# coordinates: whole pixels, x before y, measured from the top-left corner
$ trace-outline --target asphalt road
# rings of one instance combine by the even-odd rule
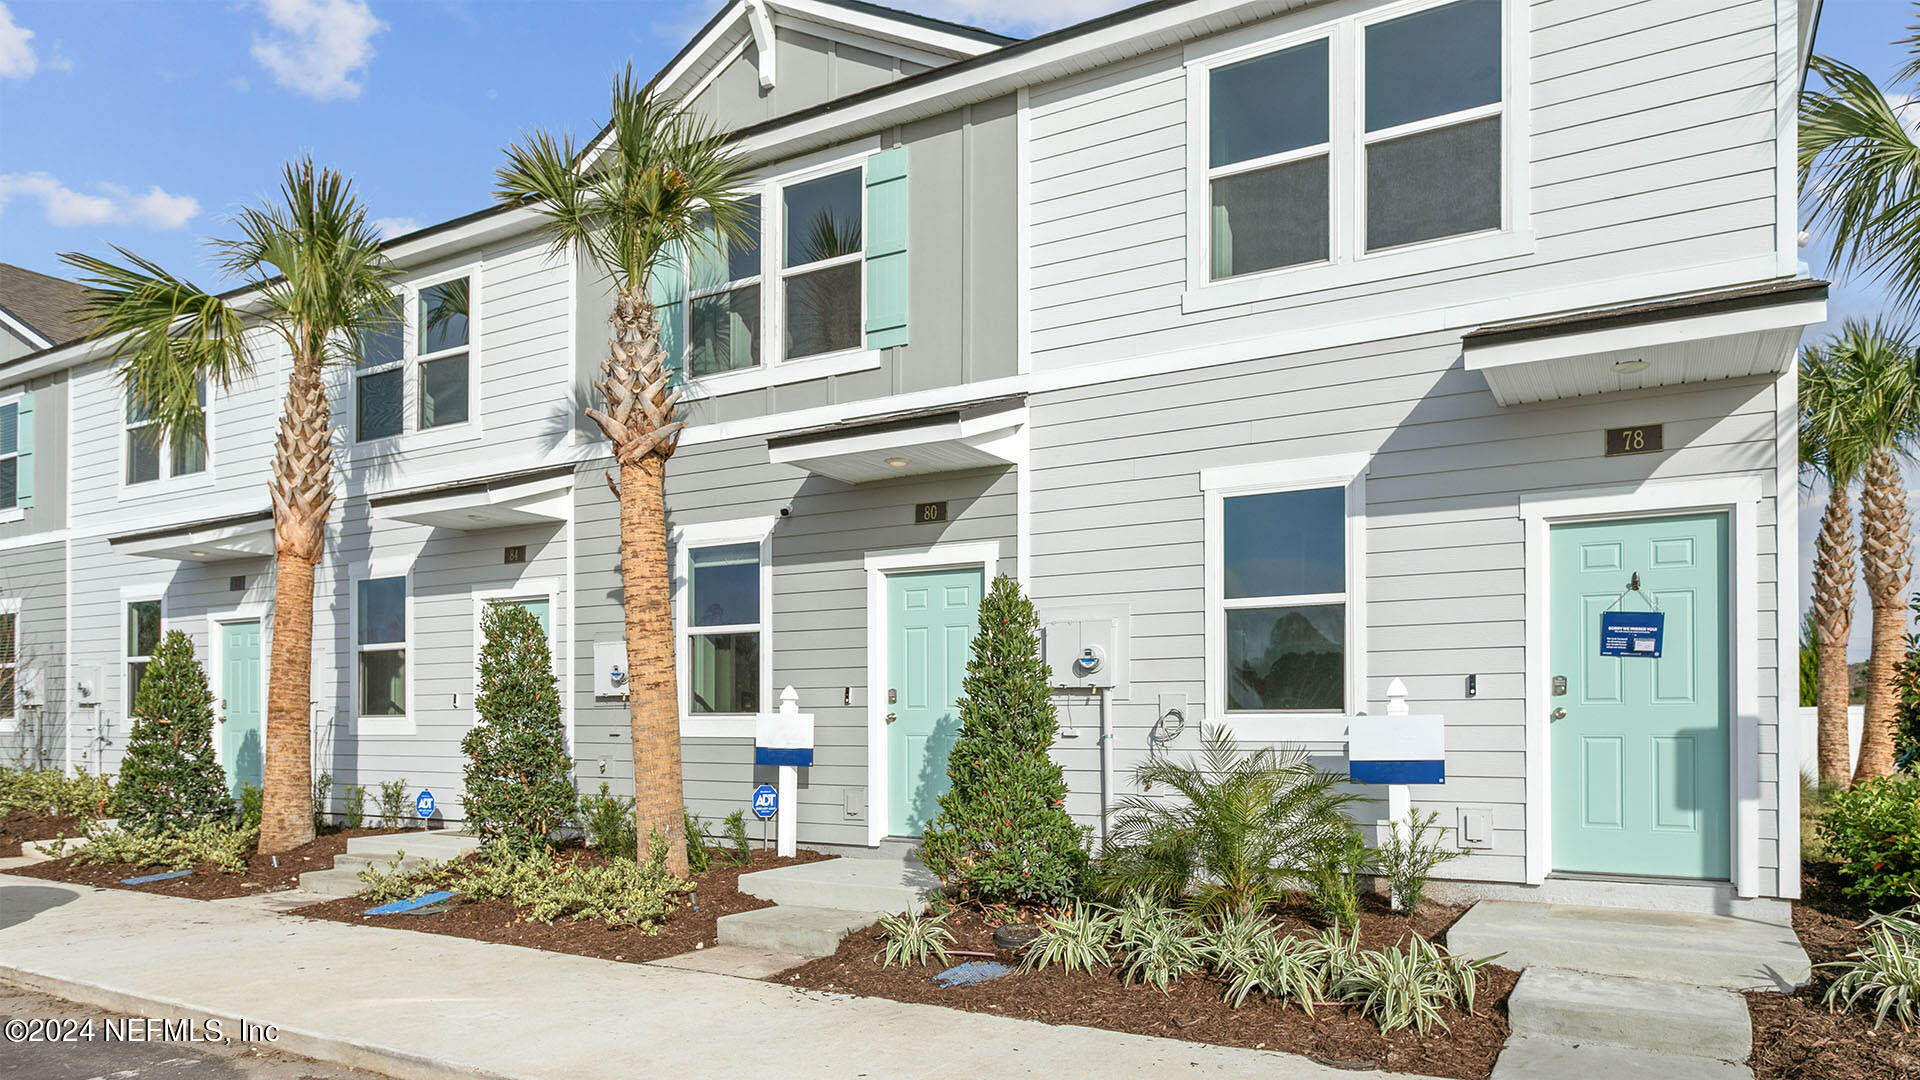
[[[96,1038],[70,1041],[23,1041],[19,1026],[12,1024],[0,1052],[0,1080],[388,1080],[384,1075],[319,1062],[236,1041],[233,1045],[108,1041],[100,1036],[110,1013],[0,982],[0,1016],[8,1021],[30,1019],[84,1022],[92,1018]],[[63,1034],[85,1029],[61,1024]]]

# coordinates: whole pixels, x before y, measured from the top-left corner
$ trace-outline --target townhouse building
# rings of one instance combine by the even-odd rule
[[[667,473],[687,802],[709,819],[743,806],[755,782],[754,721],[791,684],[816,722],[816,755],[798,787],[801,843],[894,856],[920,831],[941,792],[967,644],[986,582],[1016,575],[1050,621],[1102,635],[1111,685],[1058,696],[1070,811],[1095,833],[1144,754],[1194,747],[1202,725],[1225,724],[1244,742],[1296,744],[1343,770],[1349,724],[1403,686],[1413,711],[1445,717],[1446,781],[1409,789],[1469,854],[1441,869],[1446,888],[1490,895],[1711,909],[1798,895],[1796,673],[1795,348],[1825,304],[1797,257],[1795,107],[1817,5],[1786,0],[1158,0],[1023,42],[854,0],[733,0],[690,40],[652,85],[727,129],[752,162],[758,242],[680,259],[653,286],[689,398],[687,430]],[[615,505],[604,447],[579,415],[604,348],[610,293],[590,266],[549,250],[527,208],[492,208],[394,239],[407,323],[335,382],[340,497],[316,593],[315,755],[337,785],[405,778],[456,818],[481,611],[494,602],[527,604],[549,627],[582,789],[630,784]],[[54,666],[78,691],[62,709],[70,766],[114,769],[131,691],[160,627],[193,634],[222,699],[221,753],[236,784],[257,778],[273,560],[265,486],[286,363],[263,337],[257,378],[209,398],[205,432],[171,441],[130,410],[99,343],[50,347],[0,363],[0,396],[58,381],[56,422],[36,393],[35,457],[64,493],[64,518],[34,524],[66,560],[66,615]],[[1665,624],[1650,656],[1601,637],[1604,612],[1655,612]],[[1358,817],[1383,818],[1385,792],[1368,786]]]

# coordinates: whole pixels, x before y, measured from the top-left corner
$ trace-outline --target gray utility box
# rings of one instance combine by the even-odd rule
[[[1043,654],[1050,670],[1050,684],[1057,688],[1096,689],[1115,689],[1124,698],[1128,682],[1130,615],[1125,609],[1062,608],[1050,608],[1042,612]]]

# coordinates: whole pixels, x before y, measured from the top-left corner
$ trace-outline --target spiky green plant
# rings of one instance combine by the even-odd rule
[[[1840,969],[1840,973],[1830,986],[1823,1001],[1830,1010],[1855,1009],[1871,1003],[1877,1030],[1890,1016],[1906,1029],[1920,1021],[1920,920],[1920,905],[1892,913],[1875,915],[1866,922],[1867,942],[1845,960],[1821,965]]]
[[[1359,952],[1357,961],[1333,990],[1344,999],[1355,1002],[1363,1014],[1372,1018],[1384,1033],[1412,1026],[1424,1037],[1435,1026],[1447,1028],[1441,1011],[1455,1001],[1455,975],[1442,952],[1418,935],[1412,935],[1404,946]]]
[[[1027,970],[1039,970],[1057,966],[1069,971],[1092,971],[1096,968],[1109,966],[1112,960],[1110,949],[1117,922],[1108,909],[1089,903],[1080,903],[1064,912],[1048,916],[1026,952],[1023,965]]]
[[[1356,797],[1339,789],[1343,778],[1315,769],[1303,751],[1269,746],[1245,751],[1225,727],[1213,726],[1202,730],[1200,752],[1192,759],[1158,751],[1135,770],[1134,783],[1140,792],[1118,801],[1111,838],[1098,863],[1096,882],[1110,894],[1151,893],[1168,903],[1187,902],[1201,913],[1250,915],[1281,897],[1311,853],[1337,834],[1352,830],[1340,809]]]
[[[926,915],[914,910],[882,917],[878,925],[883,937],[883,948],[875,959],[884,966],[923,966],[931,962],[945,962],[955,938],[945,923],[945,915]]]
[[[1395,823],[1387,829],[1387,834],[1374,856],[1374,865],[1389,884],[1391,898],[1396,909],[1412,912],[1416,910],[1423,896],[1433,869],[1445,862],[1459,857],[1463,852],[1443,846],[1446,827],[1437,825],[1439,814],[1434,811],[1415,811],[1407,824]]]
[[[1276,933],[1277,928],[1270,918],[1262,914],[1245,915],[1228,913],[1203,923],[1200,945],[1200,952],[1208,967],[1221,977],[1230,979],[1249,970],[1255,965],[1262,941]]]
[[[1354,830],[1348,828],[1330,833],[1311,850],[1305,875],[1313,908],[1322,920],[1335,925],[1353,926],[1357,924],[1359,915],[1359,877],[1373,860],[1364,842]]]
[[[1322,965],[1324,955],[1311,940],[1275,932],[1266,934],[1255,942],[1249,962],[1229,975],[1225,1000],[1234,1008],[1240,1007],[1248,996],[1257,991],[1278,1001],[1295,1004],[1311,1017],[1315,1006],[1326,994],[1326,975]]]
[[[1122,971],[1124,983],[1143,982],[1167,994],[1173,980],[1200,968],[1203,962],[1201,939],[1190,922],[1184,916],[1167,908],[1151,894],[1131,894],[1123,903],[1115,919],[1115,941],[1125,956]]]

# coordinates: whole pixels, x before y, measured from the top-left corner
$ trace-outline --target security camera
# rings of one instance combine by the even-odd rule
[[[779,509],[779,516],[783,518],[790,517],[793,512],[791,504],[783,504]]]

